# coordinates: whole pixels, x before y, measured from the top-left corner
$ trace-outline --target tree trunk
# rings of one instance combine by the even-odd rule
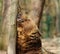
[[[25,16],[28,15],[27,19],[28,18],[31,18],[36,24],[39,28],[39,24],[42,17],[43,10],[45,2],[45,0],[24,0],[26,1],[22,0],[19,0],[19,4],[20,10],[19,8],[19,13],[21,13]],[[27,15],[26,13],[27,11]]]
[[[7,54],[15,54],[15,49],[16,37],[16,19],[17,7],[16,9],[17,5],[16,7],[17,1],[18,0],[3,0],[3,20],[2,31],[3,37],[4,35],[6,39],[5,42],[7,49]]]
[[[15,54],[40,54],[42,53],[41,49],[42,47],[41,43],[42,45],[40,37],[41,37],[41,36],[38,30],[39,25],[41,18],[44,5],[45,1],[46,0],[19,0],[18,4],[18,8],[17,21],[17,34],[18,32],[17,41],[17,53]],[[38,39],[35,39],[36,38]],[[32,39],[33,39],[33,40],[32,41]],[[31,41],[28,41],[29,40]]]

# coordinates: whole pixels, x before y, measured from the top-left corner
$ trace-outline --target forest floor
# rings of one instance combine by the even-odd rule
[[[56,54],[60,54],[60,37],[56,37],[58,38],[48,39],[42,39],[42,42],[43,48],[50,52],[52,52]]]
[[[0,51],[0,54],[6,54],[6,51]]]
[[[42,39],[42,47],[46,50],[50,52],[52,52],[56,54],[60,54],[60,38],[58,37],[59,38],[47,39]],[[4,51],[0,51],[0,54],[6,54],[6,52]]]

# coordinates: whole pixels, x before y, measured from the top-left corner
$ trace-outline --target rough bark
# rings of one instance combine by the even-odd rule
[[[41,39],[40,39],[41,36],[38,30],[38,26],[40,25],[38,23],[40,23],[41,17],[42,16],[42,11],[43,11],[44,4],[45,0],[29,0],[29,2],[28,2],[28,0],[19,0],[18,4],[19,6],[18,6],[18,15],[17,15],[17,32],[18,32],[18,36],[17,36],[17,45],[16,46],[17,46],[17,54],[29,54],[30,53],[30,54],[36,54],[37,53],[37,54],[41,54],[43,52],[41,50],[42,45],[41,45],[42,43],[41,43]],[[28,41],[29,39],[30,41]],[[36,50],[37,52],[35,52]],[[29,3],[29,2],[31,2]],[[36,38],[36,39],[35,39]]]
[[[39,25],[42,15],[45,2],[45,0],[25,0],[25,3],[24,0],[19,0],[19,4],[20,10],[19,8],[20,14],[21,12],[23,16],[29,15],[28,16],[27,18],[31,18],[37,25]]]
[[[16,37],[16,15],[17,11],[16,13],[17,9],[16,11],[17,7],[16,9],[17,0],[3,0],[3,18],[2,31],[3,36],[5,36],[6,40],[5,39],[6,44],[5,42],[7,49],[7,54],[15,54],[15,49]]]

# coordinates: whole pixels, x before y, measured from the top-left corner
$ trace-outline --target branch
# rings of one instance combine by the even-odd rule
[[[38,27],[39,28],[40,23],[42,16],[45,3],[45,0],[43,0],[41,6],[40,5],[41,9],[41,12],[40,10],[39,16]]]

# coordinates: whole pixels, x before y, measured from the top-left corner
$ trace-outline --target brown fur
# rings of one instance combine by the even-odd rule
[[[17,39],[17,50],[19,53],[17,54],[25,54],[27,52],[32,51],[30,50],[36,51],[40,51],[41,49],[41,41],[39,37],[40,37],[36,24],[30,19],[21,19],[19,20],[18,18],[17,23],[17,30],[18,34]],[[33,53],[33,54],[37,54],[35,53]],[[32,54],[32,53],[31,53],[31,54]]]

